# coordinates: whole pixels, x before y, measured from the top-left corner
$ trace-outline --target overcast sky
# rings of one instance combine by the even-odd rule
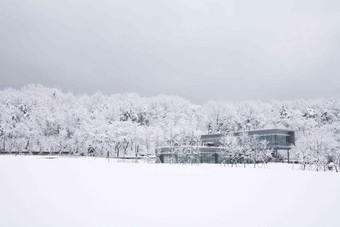
[[[221,100],[226,101],[284,99],[326,97],[340,94],[340,1],[284,0],[278,1],[224,0],[72,0],[0,0],[0,88],[11,86],[17,88],[30,83],[37,83],[76,93],[93,93],[99,90],[105,94],[135,92],[143,96],[151,96],[163,93],[178,95],[198,104],[210,100]]]

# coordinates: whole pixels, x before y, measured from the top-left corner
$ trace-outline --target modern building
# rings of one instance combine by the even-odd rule
[[[224,135],[219,133],[217,134],[207,134],[201,136],[201,144],[196,146],[174,146],[162,147],[157,150],[156,154],[160,162],[165,163],[221,163],[225,161],[228,151],[223,150],[221,146],[221,139]],[[295,134],[293,130],[279,129],[265,129],[263,130],[257,130],[241,132],[236,132],[232,134],[237,137],[243,134],[250,136],[255,136],[256,139],[261,140],[266,140],[268,143],[267,148],[272,149],[272,160],[285,160],[289,162],[289,151],[295,143]]]

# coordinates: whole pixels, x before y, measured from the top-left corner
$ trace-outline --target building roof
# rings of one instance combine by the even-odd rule
[[[260,129],[262,130],[257,130],[241,131],[235,132],[232,134],[237,135],[243,133],[247,133],[251,135],[254,134],[261,134],[278,133],[294,133],[294,131],[289,129]],[[213,134],[209,134],[201,135],[201,138],[207,138],[218,137],[222,136],[222,133],[217,133]]]

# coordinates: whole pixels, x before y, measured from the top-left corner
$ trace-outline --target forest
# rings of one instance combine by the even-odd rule
[[[0,91],[0,150],[5,151],[64,151],[71,152],[76,155],[88,155],[89,147],[94,147],[94,156],[103,156],[108,153],[114,157],[123,157],[153,154],[157,147],[169,145],[191,144],[199,141],[200,135],[210,133],[226,133],[240,131],[275,128],[290,129],[294,130],[296,135],[296,145],[293,149],[296,158],[305,163],[318,161],[327,162],[339,162],[340,148],[340,97],[335,97],[306,100],[302,99],[283,101],[276,100],[266,101],[221,102],[213,101],[198,105],[180,97],[168,95],[160,95],[152,97],[142,97],[133,93],[106,95],[99,92],[91,95],[75,95],[69,92],[64,92],[59,89],[45,87],[41,85],[28,85],[19,89],[7,88]]]

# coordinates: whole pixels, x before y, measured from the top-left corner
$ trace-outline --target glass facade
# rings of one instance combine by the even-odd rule
[[[188,153],[184,153],[180,152],[180,151],[175,154],[164,153],[159,155],[160,161],[163,163],[222,163],[224,159],[223,158],[219,149],[215,149],[214,151],[209,152],[201,151],[203,152]]]
[[[291,145],[291,141],[290,136],[289,134],[277,133],[273,134],[263,134],[258,136],[259,140],[265,140],[267,141],[269,146],[289,146]]]
[[[163,161],[161,162],[168,163],[177,163],[178,161],[178,156],[176,155],[171,155],[167,154],[169,155],[163,155],[162,157]]]
[[[200,139],[202,140],[202,145],[207,145],[220,146],[221,144],[220,142],[221,136],[215,136],[217,137],[204,138]]]
[[[217,148],[213,151],[202,151],[195,154],[184,154],[180,152],[173,154],[166,153],[162,154],[159,155],[159,158],[162,163],[197,163],[218,164],[225,162],[224,163],[228,164],[231,163],[231,158],[228,156],[223,157],[221,150]],[[240,157],[237,161],[239,163],[251,163],[252,161],[253,160],[244,157]]]
[[[275,146],[279,146],[288,147],[294,144],[294,132],[290,131],[284,132],[284,129],[279,132],[275,132],[275,130],[267,130],[271,132],[265,133],[265,130],[263,130],[258,132],[256,131],[251,131],[248,135],[255,136],[260,140],[266,140],[268,143],[268,145],[273,147]],[[221,146],[221,142],[220,142],[222,135],[220,134],[212,134],[208,135],[203,135],[201,139],[203,147],[204,146],[217,146],[215,147]],[[235,133],[235,136],[239,136],[241,134],[239,133]]]
[[[219,154],[215,152],[200,152],[200,163],[218,163],[218,158]]]

